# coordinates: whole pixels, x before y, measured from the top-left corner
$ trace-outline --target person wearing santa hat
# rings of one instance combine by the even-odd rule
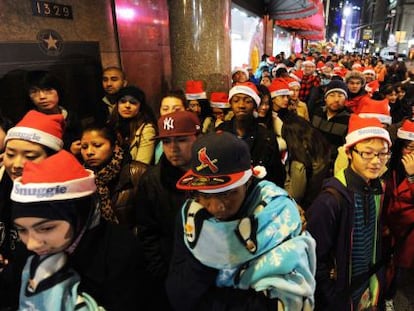
[[[137,284],[145,284],[146,280],[143,263],[143,252],[139,249],[133,234],[119,226],[114,226],[104,221],[97,212],[95,198],[96,186],[93,172],[85,169],[71,153],[62,150],[38,163],[30,162],[26,163],[21,177],[15,179],[10,197],[12,202],[11,216],[21,240],[32,254],[28,259],[23,270],[19,302],[19,310],[33,309],[40,310],[75,310],[84,305],[92,306],[94,302],[108,310],[136,310],[139,304],[145,303],[145,289],[138,290]],[[55,169],[64,167],[64,170]]]
[[[310,120],[309,115],[308,109],[306,103],[302,102],[299,98],[300,84],[297,80],[294,79],[289,77],[290,78],[285,78],[288,84],[290,92],[289,99],[288,109],[294,112],[299,116],[303,118],[308,121]]]
[[[322,190],[307,211],[308,229],[317,242],[317,262],[315,308],[319,310],[363,310],[367,308],[377,308],[382,309],[384,302],[380,300],[383,290],[383,279],[378,277],[377,273],[370,274],[370,267],[378,262],[381,258],[383,228],[380,218],[382,214],[382,204],[384,196],[380,175],[390,158],[392,142],[388,133],[377,118],[362,118],[354,114],[350,117],[345,147],[349,162],[349,166],[324,182]],[[355,287],[351,291],[350,286]]]
[[[27,255],[24,247],[18,239],[17,233],[14,229],[10,216],[11,210],[10,193],[12,189],[12,181],[22,175],[24,166],[26,162],[39,162],[63,148],[63,142],[62,138],[63,134],[64,119],[61,114],[52,114],[48,115],[31,109],[16,125],[8,130],[4,140],[5,148],[3,162],[3,167],[5,172],[2,176],[0,183],[0,266],[5,265],[4,271],[0,275],[0,292],[5,295],[0,300],[0,309],[10,307],[15,310],[17,309],[18,291],[20,279],[19,273],[15,273],[21,269]]]
[[[256,86],[250,82],[237,84],[229,90],[229,100],[234,116],[231,120],[224,122],[218,126],[217,130],[221,130],[233,133],[248,144],[252,157],[253,165],[262,165],[267,168],[268,174],[267,178],[280,186],[283,186],[285,175],[283,166],[281,160],[279,146],[277,142],[276,137],[272,129],[267,128],[259,123],[256,117],[258,108],[260,104],[261,100]]]
[[[167,292],[174,310],[240,310],[244,311],[263,310],[313,310],[315,258],[315,246],[313,238],[305,232],[301,235],[302,227],[301,218],[296,204],[286,191],[267,180],[260,180],[266,176],[266,171],[263,166],[253,166],[248,144],[229,132],[216,132],[201,136],[193,143],[191,166],[175,185],[178,189],[188,191],[190,196],[183,205],[176,226],[174,250],[166,283]],[[278,263],[274,264],[275,257]]]
[[[188,110],[193,112],[197,115],[201,122],[203,129],[204,127],[204,123],[206,123],[206,128],[208,128],[208,124],[212,122],[213,117],[212,116],[212,110],[210,104],[203,86],[203,81],[199,80],[186,80],[185,94],[187,99],[188,105]]]
[[[203,124],[207,127],[201,130],[204,133],[213,132],[220,124],[227,120],[230,120],[233,115],[228,113],[232,110],[228,99],[228,94],[224,92],[212,92],[210,95],[210,106],[212,110],[213,119],[210,124]]]
[[[414,222],[414,120],[405,120],[402,124],[397,133],[397,138],[393,147],[393,151],[386,176],[386,193],[388,197],[385,208],[386,212],[386,222],[395,241],[401,241]],[[386,303],[393,304],[393,299],[399,286],[401,280],[405,272],[409,269],[414,268],[414,231],[412,230],[396,251],[394,259],[395,269],[393,281],[386,295]]]
[[[300,82],[301,86],[299,94],[299,99],[307,104],[308,110],[311,114],[315,106],[317,100],[318,94],[318,88],[321,82],[320,78],[316,71],[316,66],[314,62],[309,60],[307,60],[302,63],[303,75]]]
[[[269,88],[270,93],[272,102],[272,107],[273,129],[275,133],[279,147],[279,149],[283,152],[287,149],[286,141],[282,138],[281,131],[283,124],[283,119],[286,115],[295,113],[288,110],[290,91],[289,86],[286,80],[282,78],[275,78]],[[282,160],[283,162],[284,155],[282,155]]]
[[[232,78],[232,85],[234,85],[236,83],[243,83],[249,81],[249,75],[248,70],[240,66],[235,66],[237,67],[234,67],[231,74]]]
[[[392,120],[388,103],[388,99],[379,100],[375,100],[369,97],[364,97],[361,101],[361,107],[358,116],[362,118],[377,118],[381,123],[385,129],[389,132],[392,142],[395,142],[397,130],[399,126],[392,124]],[[334,164],[334,174],[347,167],[349,163],[348,158],[346,154],[344,145],[337,148],[338,154]],[[384,167],[384,171],[381,173],[381,177],[386,170],[386,167]]]
[[[369,96],[373,97],[372,96],[379,91],[379,89],[380,85],[378,80],[376,78],[376,74],[374,69],[370,67],[365,67],[363,71],[363,74],[366,80],[365,89],[369,95]]]

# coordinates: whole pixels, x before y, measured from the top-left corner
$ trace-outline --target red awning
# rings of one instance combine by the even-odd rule
[[[305,31],[299,31],[296,33],[299,38],[310,40],[325,40],[325,31],[309,31],[303,30]]]
[[[318,0],[315,0],[314,4],[317,8],[316,13],[312,15],[307,17],[301,18],[300,17],[296,18],[280,20],[275,20],[275,24],[282,27],[287,28],[300,30],[317,31],[322,31],[325,29],[324,20],[324,10],[323,3]]]
[[[271,19],[276,20],[288,20],[294,18],[305,18],[312,15],[317,14],[318,8],[313,0],[271,0],[268,6],[269,15]]]

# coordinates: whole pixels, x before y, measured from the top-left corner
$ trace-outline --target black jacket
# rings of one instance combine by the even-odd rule
[[[169,264],[173,251],[175,219],[181,208],[186,198],[186,193],[177,189],[175,185],[178,180],[185,172],[178,168],[171,165],[163,154],[157,165],[148,169],[141,179],[139,186],[137,214],[138,233],[137,236],[144,248],[146,260],[146,267],[151,276],[151,284],[148,285],[151,293],[148,298],[151,302],[153,310],[172,310],[165,292],[165,280],[167,275]]]
[[[252,163],[253,166],[261,165],[265,167],[267,172],[265,179],[273,182],[283,188],[286,175],[284,167],[281,161],[281,155],[275,133],[261,124],[253,122],[251,127],[248,129],[247,133],[243,139],[248,145],[250,150]],[[232,120],[221,123],[217,129],[233,133],[235,135],[237,135],[236,127],[234,117]]]
[[[86,231],[75,251],[69,257],[69,263],[79,274],[81,278],[79,290],[85,292],[93,297],[99,304],[109,311],[140,310],[148,310],[146,298],[147,294],[145,285],[148,280],[144,265],[143,250],[138,248],[135,238],[131,232],[122,226],[110,224],[105,221],[101,221],[99,225],[92,229]]]

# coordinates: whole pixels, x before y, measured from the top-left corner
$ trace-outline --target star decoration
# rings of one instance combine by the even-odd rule
[[[47,43],[47,48],[48,50],[53,49],[57,50],[58,48],[56,44],[57,44],[58,40],[54,39],[51,33],[49,33],[49,37],[47,39],[43,39],[43,41]]]

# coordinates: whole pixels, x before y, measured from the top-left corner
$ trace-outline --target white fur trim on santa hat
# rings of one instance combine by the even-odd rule
[[[231,107],[229,103],[227,102],[216,102],[210,101],[210,107],[215,108],[223,108],[221,109],[229,108]]]
[[[206,92],[202,92],[198,93],[188,93],[184,94],[186,95],[186,99],[189,100],[190,100],[207,99]]]
[[[358,114],[360,117],[367,118],[375,118],[379,119],[381,123],[384,123],[390,125],[392,122],[392,117],[388,115],[381,114],[375,113],[360,113]]]
[[[300,87],[300,83],[299,82],[295,80],[296,81],[292,81],[288,82],[289,87],[291,88],[296,86]]]
[[[10,129],[7,133],[5,138],[5,142],[12,139],[17,139],[24,140],[40,144],[50,148],[57,151],[63,148],[63,141],[57,137],[46,132],[36,129],[32,127],[27,127],[17,126]]]
[[[273,98],[277,96],[281,96],[286,95],[290,96],[291,95],[291,91],[288,89],[281,89],[273,91],[271,93],[271,98]]]
[[[229,94],[229,102],[235,94],[243,94],[247,95],[251,97],[255,100],[257,106],[259,106],[261,101],[260,97],[259,96],[253,89],[248,86],[244,85],[236,85],[230,89]]]
[[[95,178],[94,173],[90,170],[88,170],[89,176],[69,181],[52,183],[29,183],[23,184],[21,181],[22,177],[20,177],[14,181],[13,189],[10,196],[13,201],[23,203],[70,200],[88,196],[93,194],[96,190]]]
[[[344,146],[346,150],[347,149],[348,149],[352,146],[363,140],[373,138],[380,138],[386,140],[389,146],[393,145],[392,144],[388,131],[384,129],[379,127],[372,126],[370,127],[365,127],[350,133],[346,136],[346,142]]]
[[[414,132],[404,130],[401,128],[399,128],[397,132],[397,137],[402,139],[414,141]]]
[[[376,74],[374,70],[372,69],[365,69],[363,72],[363,74],[371,73],[372,74],[375,76]]]

